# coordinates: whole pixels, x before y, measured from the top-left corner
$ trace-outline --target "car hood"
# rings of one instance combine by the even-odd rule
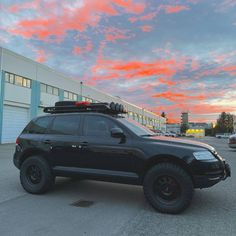
[[[215,149],[211,146],[207,144],[201,142],[190,140],[184,139],[180,139],[168,137],[160,136],[152,136],[148,137],[145,137],[145,139],[149,139],[151,141],[162,143],[167,143],[175,145],[184,146],[194,147],[198,148],[202,148],[210,150],[211,152],[215,152]]]

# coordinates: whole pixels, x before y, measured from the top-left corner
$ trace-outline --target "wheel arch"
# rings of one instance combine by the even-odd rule
[[[173,163],[179,166],[185,170],[186,172],[191,178],[194,184],[194,181],[193,174],[187,163],[183,160],[173,155],[159,154],[161,155],[157,155],[150,158],[145,165],[141,175],[141,177],[142,183],[145,176],[145,175],[149,169],[158,164],[163,163]]]
[[[30,157],[32,156],[39,155],[43,158],[49,162],[49,160],[47,159],[44,151],[40,149],[30,149],[26,151],[25,151],[20,158],[19,167],[20,168],[24,161]]]

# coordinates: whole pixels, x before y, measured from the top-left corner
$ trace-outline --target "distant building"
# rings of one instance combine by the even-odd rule
[[[181,133],[180,129],[181,125],[179,124],[174,123],[172,124],[167,124],[166,127],[166,131],[169,132],[173,132],[179,134]]]
[[[205,129],[198,129],[194,128],[196,129],[188,129],[186,132],[186,136],[188,136],[198,138],[203,138],[205,135]]]
[[[212,124],[210,123],[197,122],[193,123],[195,122],[190,122],[189,124],[189,128],[187,132],[186,133],[187,136],[193,136],[197,138],[201,138],[205,136],[206,132],[206,129],[210,129],[212,126]]]
[[[195,122],[197,123],[191,122],[189,124],[189,128],[192,129],[208,129],[212,127],[213,126],[209,123]]]
[[[181,117],[181,124],[183,124],[188,125],[189,123],[189,113],[187,112],[182,112]]]

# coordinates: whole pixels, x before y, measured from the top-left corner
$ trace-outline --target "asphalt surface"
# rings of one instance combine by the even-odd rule
[[[208,189],[200,190],[196,190],[191,206],[183,213],[179,215],[168,215],[155,212],[144,199],[142,188],[134,186],[108,183],[84,180],[85,181],[79,181],[63,178],[57,178],[55,190],[43,195],[32,195],[25,192],[22,188],[19,181],[19,171],[12,165],[12,157],[14,149],[14,145],[0,145],[0,235],[20,236],[57,235],[77,235],[105,236],[114,235],[118,236],[135,235],[173,235],[190,236],[205,235],[209,236],[214,235],[227,236],[236,235],[236,174],[236,150],[230,150],[227,146],[227,140],[212,138],[204,138],[202,141],[210,144],[215,147],[220,154],[228,161],[231,166],[232,172],[232,177]],[[78,207],[70,205],[79,200],[91,201],[91,205],[87,207]]]

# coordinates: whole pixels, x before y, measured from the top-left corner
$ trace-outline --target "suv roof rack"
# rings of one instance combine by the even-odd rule
[[[51,107],[45,107],[43,111],[46,113],[50,113],[52,114],[59,113],[63,113],[82,112],[95,112],[109,114],[114,115],[123,114],[127,113],[127,112],[122,104],[114,103],[115,102],[107,103],[93,103],[87,102],[69,101],[61,101],[55,103],[55,106]]]

